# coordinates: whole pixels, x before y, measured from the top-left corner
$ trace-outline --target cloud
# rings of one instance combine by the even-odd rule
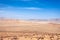
[[[20,9],[26,10],[24,9],[29,10],[42,10],[44,8],[32,7],[10,7],[10,9],[17,9],[22,10]],[[9,7],[8,6],[8,8],[9,8]]]
[[[0,9],[24,9],[35,10],[41,10],[43,8],[33,7],[18,7],[12,6],[5,4],[0,4]],[[19,0],[21,1],[34,1],[32,0]],[[38,3],[37,1],[36,3]],[[17,0],[17,1],[18,1],[18,0]]]
[[[42,10],[42,8],[34,7],[16,7],[12,6],[8,6],[6,7],[0,8],[1,10],[12,9],[20,9],[18,10],[23,9],[26,10],[24,9],[31,10]]]
[[[23,9],[35,10],[40,10],[42,8],[30,7],[24,7]]]

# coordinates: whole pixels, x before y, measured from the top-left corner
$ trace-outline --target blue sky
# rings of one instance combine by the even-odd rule
[[[24,19],[45,19],[56,18],[60,18],[60,0],[0,0],[0,17],[11,18]]]

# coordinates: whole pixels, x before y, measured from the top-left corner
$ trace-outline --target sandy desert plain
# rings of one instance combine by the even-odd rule
[[[60,23],[58,23],[55,21],[45,21],[47,20],[43,21],[39,20],[41,21],[35,20],[25,20],[11,19],[0,19],[0,40],[60,40]]]

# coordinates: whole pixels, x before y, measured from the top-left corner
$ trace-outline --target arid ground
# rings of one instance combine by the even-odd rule
[[[52,21],[41,21],[31,20],[33,21],[28,20],[24,20],[12,19],[0,19],[0,40],[60,40],[60,24]]]

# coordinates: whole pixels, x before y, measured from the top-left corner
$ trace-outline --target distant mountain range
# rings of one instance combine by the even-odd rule
[[[54,19],[24,19],[24,21],[28,21],[39,22],[44,22],[53,23],[60,24],[60,18],[56,18]],[[1,17],[0,20],[8,20],[12,21],[13,20],[18,21],[19,20],[19,21],[23,19],[11,19]]]
[[[55,18],[57,19],[28,19],[30,20],[41,21],[60,21],[60,18]]]
[[[41,22],[46,22],[53,23],[60,24],[60,18],[56,18],[54,19],[23,19],[26,21],[30,21]],[[13,20],[17,21],[18,20],[23,20],[21,19],[10,19],[1,17],[0,20],[11,20],[9,21]]]
[[[42,22],[46,21],[45,22],[55,23],[59,23],[60,25],[60,18],[55,18],[57,19],[28,19],[31,21],[44,21]]]

